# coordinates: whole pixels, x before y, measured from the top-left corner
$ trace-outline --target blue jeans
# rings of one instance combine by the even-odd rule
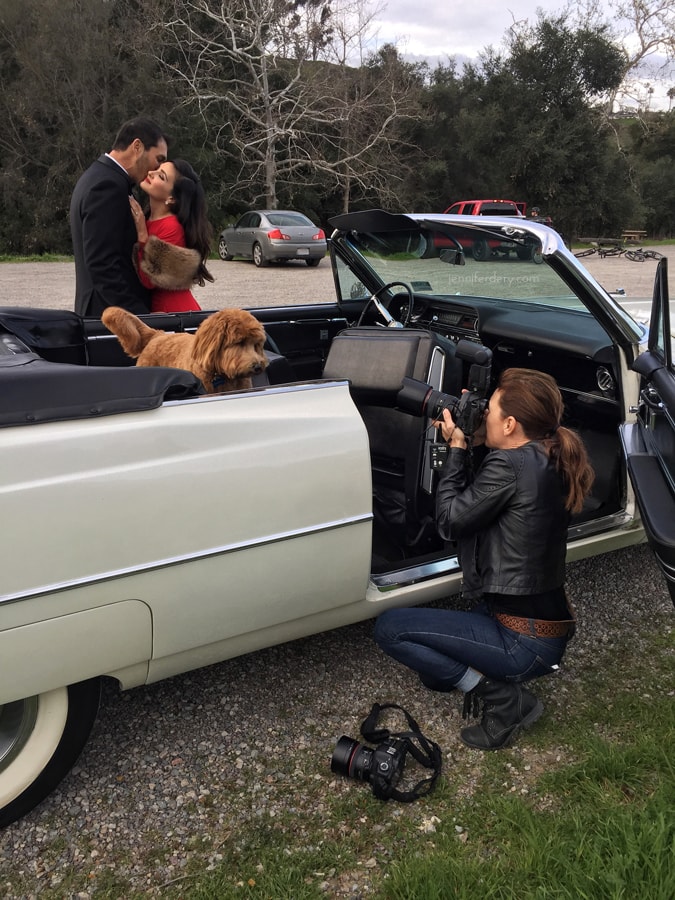
[[[522,682],[548,674],[560,661],[566,648],[567,638],[544,638],[522,635],[504,627],[489,614],[485,606],[479,605],[471,612],[422,608],[392,609],[381,614],[375,624],[374,639],[385,653],[417,672],[425,685],[433,690],[446,691],[454,689],[470,669],[497,681]]]

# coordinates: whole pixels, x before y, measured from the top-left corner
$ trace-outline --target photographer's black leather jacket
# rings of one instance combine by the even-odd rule
[[[441,472],[436,497],[436,520],[440,535],[447,541],[457,541],[464,579],[464,595],[468,598],[489,594],[527,595],[542,593],[562,586],[564,581],[567,530],[569,517],[564,505],[564,487],[560,476],[538,442],[532,441],[516,449],[490,451],[471,482],[467,468],[467,451],[451,447]]]

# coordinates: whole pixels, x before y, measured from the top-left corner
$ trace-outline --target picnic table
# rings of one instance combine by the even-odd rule
[[[622,234],[622,239],[627,243],[642,243],[647,234],[645,230],[627,229]]]

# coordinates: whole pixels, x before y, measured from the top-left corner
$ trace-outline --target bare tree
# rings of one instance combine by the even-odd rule
[[[354,0],[341,4],[333,0],[232,0],[227,5],[217,0],[172,0],[169,13],[164,2],[158,2],[154,8],[155,56],[181,86],[185,104],[197,104],[206,121],[216,122],[215,142],[218,152],[236,154],[240,169],[231,190],[253,200],[262,195],[270,208],[277,207],[279,185],[335,184],[342,193],[345,209],[354,186],[381,194],[389,190],[392,154],[403,121],[414,114],[409,94],[414,81],[411,67],[405,68],[395,53],[375,61],[364,74],[360,64],[366,30],[375,13],[369,14],[364,0]],[[356,50],[357,66],[351,66]]]
[[[169,75],[179,84],[185,104],[197,104],[204,119],[212,126],[217,122],[214,140],[216,152],[236,153],[240,161],[240,169],[233,190],[252,196],[262,188],[267,206],[276,209],[278,181],[292,181],[311,167],[303,139],[305,122],[321,115],[305,77],[306,66],[317,54],[327,22],[327,4],[321,0],[309,0],[305,4],[284,0],[231,0],[227,4],[214,0],[173,0],[169,5],[161,1],[155,5],[154,41],[155,55]]]
[[[386,44],[376,52],[371,51],[377,35],[373,22],[384,9],[385,3],[370,5],[362,0],[333,0],[330,35],[322,54],[332,67],[331,94],[326,96],[326,109],[330,110],[331,126],[313,139],[315,167],[333,182],[341,196],[342,211],[347,212],[354,194],[378,196],[380,202],[396,206],[401,184],[410,172],[405,162],[413,148],[405,134],[407,125],[423,119],[423,109],[420,98],[425,68],[404,62],[393,44]]]
[[[408,160],[418,149],[407,136],[408,125],[424,118],[420,98],[422,79],[417,66],[404,62],[393,45],[386,45],[362,67],[337,66],[332,79],[333,94],[325,99],[332,109],[330,127],[314,137],[316,149],[314,156],[315,168],[331,179],[341,197],[342,212],[347,212],[354,197],[377,197],[379,202],[392,206],[398,205],[401,187],[410,171]]]
[[[675,61],[675,5],[672,0],[619,0],[612,9],[612,21],[607,24],[616,43],[621,47],[625,61],[623,83],[609,96],[608,112],[612,111],[619,95],[635,96],[640,69],[646,69],[653,79],[669,74]],[[585,25],[596,25],[602,22],[603,14],[595,0],[570,0],[567,9],[571,19]],[[645,85],[647,109],[653,93],[650,85]]]

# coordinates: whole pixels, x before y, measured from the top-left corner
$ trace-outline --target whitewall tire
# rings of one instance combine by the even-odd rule
[[[101,686],[99,678],[86,681],[0,706],[0,827],[4,827],[27,813],[43,800],[58,784],[76,761],[91,731],[99,706]]]

